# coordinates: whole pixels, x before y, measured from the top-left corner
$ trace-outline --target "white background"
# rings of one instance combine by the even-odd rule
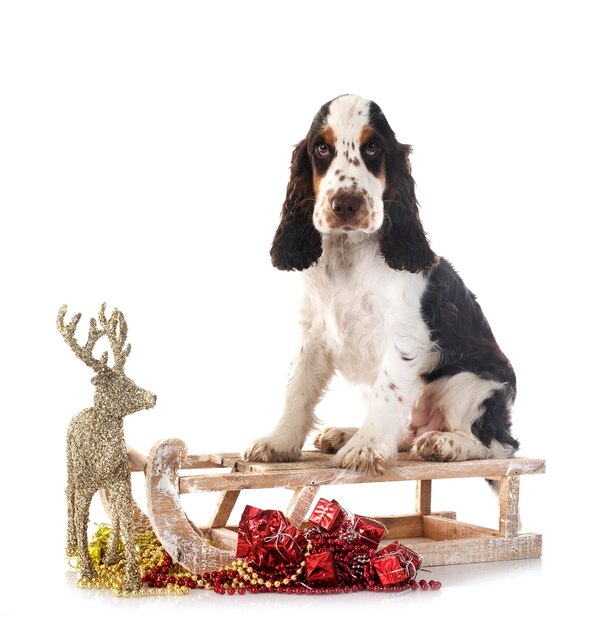
[[[300,609],[306,620],[363,616],[367,619],[446,620],[470,624],[588,616],[604,608],[603,585],[611,573],[610,522],[603,509],[609,500],[611,329],[609,257],[613,157],[612,34],[605,3],[591,2],[353,2],[5,2],[0,5],[0,265],[2,273],[2,505],[3,588],[0,615],[64,615],[69,620],[139,617],[291,621]],[[380,103],[399,139],[414,145],[413,167],[422,218],[435,251],[449,258],[479,298],[500,344],[515,366],[520,385],[513,430],[522,443],[521,454],[548,459],[547,475],[522,479],[521,504],[524,529],[544,533],[543,560],[436,569],[443,591],[394,597],[363,594],[331,598],[260,597],[228,598],[193,592],[189,597],[121,601],[106,594],[76,590],[64,558],[64,437],[69,418],[91,402],[90,372],[69,351],[54,327],[61,303],[89,318],[103,300],[125,311],[133,349],[126,372],[159,396],[156,409],[126,418],[127,440],[144,452],[161,437],[183,437],[192,453],[244,449],[253,437],[267,433],[279,416],[290,363],[299,341],[296,313],[301,291],[301,275],[273,270],[268,253],[284,195],[292,146],[304,136],[320,104],[342,93],[356,93]],[[434,508],[456,510],[462,520],[497,525],[496,503],[481,480],[436,484]],[[324,489],[354,511],[366,514],[402,513],[414,506],[411,484]],[[358,391],[337,380],[319,411],[327,424],[360,424],[363,409]],[[254,491],[239,502],[283,507],[286,493]],[[205,497],[185,502],[195,519],[207,519],[212,502]],[[106,521],[96,501],[91,520]],[[135,495],[142,501],[143,486],[136,480]]]

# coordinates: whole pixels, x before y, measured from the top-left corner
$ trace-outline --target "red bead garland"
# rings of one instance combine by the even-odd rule
[[[401,592],[411,590],[437,590],[441,588],[441,582],[436,580],[427,581],[423,579],[418,582],[412,580],[404,583],[386,586],[376,582],[374,568],[368,563],[352,565],[352,559],[356,556],[354,546],[340,540],[333,540],[322,537],[313,537],[313,552],[332,549],[337,562],[341,564],[341,570],[350,573],[360,571],[360,575],[353,584],[341,584],[332,586],[310,587],[297,577],[284,585],[283,581],[297,569],[290,564],[277,565],[274,572],[264,574],[256,584],[246,583],[240,580],[238,563],[234,566],[198,575],[175,576],[170,573],[174,565],[169,554],[165,551],[162,563],[143,575],[142,580],[148,587],[161,589],[174,584],[191,589],[210,589],[221,595],[244,595],[248,592],[253,593],[276,593],[318,595],[348,593],[366,590],[376,592]],[[371,557],[375,554],[375,550],[369,549],[366,554]]]

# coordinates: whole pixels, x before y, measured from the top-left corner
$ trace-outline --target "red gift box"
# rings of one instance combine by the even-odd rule
[[[380,541],[387,531],[386,527],[381,523],[375,520],[365,517],[359,515],[355,515],[352,524],[352,528],[357,534],[360,541],[368,543],[374,550],[378,546]]]
[[[307,545],[307,541],[302,532],[291,524],[283,514],[278,511],[271,511],[272,515],[269,518],[269,529],[268,533],[265,537],[260,552],[262,556],[261,563],[270,567],[283,562],[297,563],[303,560],[303,556]]]
[[[372,564],[382,584],[387,585],[413,580],[416,576],[418,570],[421,566],[423,558],[418,553],[395,541],[385,548],[381,550],[373,557]]]
[[[238,529],[238,535],[236,557],[250,560],[254,550],[252,543],[252,536],[246,532],[247,524],[248,521],[262,511],[261,509],[248,505],[246,505],[241,517]]]
[[[302,532],[291,524],[287,518],[280,511],[270,510],[261,510],[254,507],[247,506],[243,513],[238,531],[237,556],[260,567],[273,567],[279,563],[286,562],[296,563],[301,561],[306,547],[307,541]]]
[[[383,586],[404,582],[412,578],[411,571],[408,571],[407,567],[401,565],[399,558],[396,556],[383,556],[373,562],[374,567]]]
[[[388,546],[377,552],[376,556],[378,555],[395,553],[400,550],[406,560],[412,563],[416,571],[420,569],[423,561],[423,557],[412,549],[396,541],[394,541],[388,545]]]
[[[320,498],[308,520],[318,527],[329,532],[334,532],[340,527],[345,519],[345,512],[339,504],[335,501],[331,502],[323,498]]]
[[[321,583],[333,585],[337,584],[337,577],[333,555],[328,552],[322,552],[308,556],[305,560],[305,578],[307,583]]]

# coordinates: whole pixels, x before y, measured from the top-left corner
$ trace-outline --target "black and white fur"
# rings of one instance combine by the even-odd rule
[[[353,95],[344,95],[322,106],[305,138],[294,150],[286,200],[271,251],[273,264],[281,270],[302,270],[306,290],[301,312],[303,342],[287,390],[284,414],[269,436],[255,441],[244,454],[246,460],[289,461],[298,459],[307,436],[317,422],[314,411],[336,370],[349,381],[367,386],[366,417],[360,428],[325,428],[316,439],[316,446],[327,452],[336,452],[335,463],[341,467],[379,474],[394,462],[398,449],[411,449],[417,458],[440,461],[510,457],[519,447],[512,435],[510,411],[517,391],[514,371],[497,344],[478,303],[448,261],[432,252],[420,222],[409,160],[410,146],[399,143],[378,105]]]

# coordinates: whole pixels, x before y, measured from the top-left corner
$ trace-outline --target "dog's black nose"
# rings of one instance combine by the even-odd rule
[[[357,212],[361,204],[361,197],[357,195],[346,193],[340,193],[333,197],[332,202],[332,208],[335,214],[344,219],[347,220],[353,217]]]

